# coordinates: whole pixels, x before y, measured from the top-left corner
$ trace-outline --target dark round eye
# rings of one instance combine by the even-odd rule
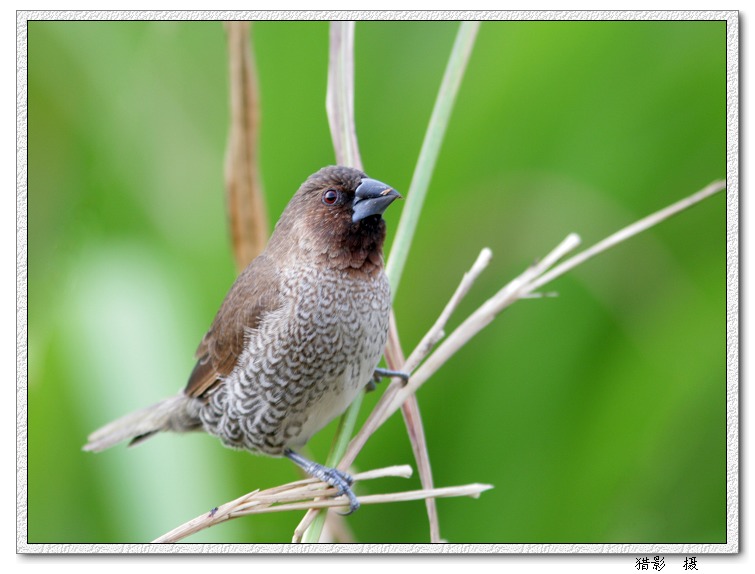
[[[322,198],[322,202],[327,205],[332,205],[336,203],[339,197],[338,191],[332,189],[328,189],[323,193]]]

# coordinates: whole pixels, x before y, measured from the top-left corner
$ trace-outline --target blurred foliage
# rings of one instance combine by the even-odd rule
[[[107,421],[178,391],[193,367],[193,352],[234,278],[224,203],[223,163],[228,117],[225,35],[218,22],[94,22],[32,21],[28,28],[29,229],[28,430],[28,542],[144,542],[245,492],[298,478],[292,463],[227,450],[209,435],[159,436],[137,449],[116,448],[98,455],[80,451],[88,433]],[[725,196],[721,194],[584,265],[548,287],[559,297],[518,302],[448,363],[419,393],[437,486],[487,482],[496,487],[478,499],[438,500],[442,536],[451,542],[544,543],[722,543],[726,541]],[[396,304],[397,323],[407,353],[431,324],[482,246],[491,246],[495,259],[454,318],[452,327],[496,289],[574,230],[589,244],[725,175],[725,22],[625,22],[484,22],[456,105]],[[367,173],[406,190],[458,24],[451,22],[362,22],[356,28],[356,121]],[[252,27],[262,100],[261,164],[271,223],[306,176],[334,160],[324,109],[328,31],[326,22],[259,22]],[[359,542],[421,542],[429,539],[424,504],[418,502],[365,507],[347,520]],[[192,537],[191,542],[287,542],[301,515],[283,513],[235,520]],[[356,460],[362,469],[414,461],[400,415],[392,418]],[[360,484],[362,493],[419,487],[417,477]],[[324,461],[333,432],[333,424],[310,442],[310,455]],[[389,237],[399,221],[400,206],[388,212]],[[380,394],[368,395],[362,417]]]

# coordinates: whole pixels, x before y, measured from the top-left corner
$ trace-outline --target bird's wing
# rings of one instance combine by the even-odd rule
[[[196,352],[197,361],[184,391],[188,395],[194,397],[200,396],[217,383],[221,378],[230,374],[243,350],[245,338],[249,330],[255,329],[266,314],[278,308],[281,303],[279,286],[280,282],[278,271],[273,262],[266,255],[260,255],[244,270],[234,284],[226,297],[209,330],[204,337]]]

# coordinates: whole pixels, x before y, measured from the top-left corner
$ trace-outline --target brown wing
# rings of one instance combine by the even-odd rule
[[[209,330],[204,337],[196,352],[197,361],[184,391],[189,396],[196,397],[201,395],[218,382],[219,378],[231,373],[243,349],[246,332],[257,327],[265,314],[278,308],[281,303],[279,285],[280,281],[277,269],[270,259],[264,255],[259,255],[239,276],[226,297]]]

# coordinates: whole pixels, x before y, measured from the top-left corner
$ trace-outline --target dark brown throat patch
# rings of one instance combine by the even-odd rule
[[[386,235],[386,228],[385,221],[379,216],[372,216],[355,223],[351,223],[348,229],[341,235],[341,240],[328,251],[326,255],[328,265],[341,270],[351,270],[372,276],[380,272],[383,268],[383,246]]]

